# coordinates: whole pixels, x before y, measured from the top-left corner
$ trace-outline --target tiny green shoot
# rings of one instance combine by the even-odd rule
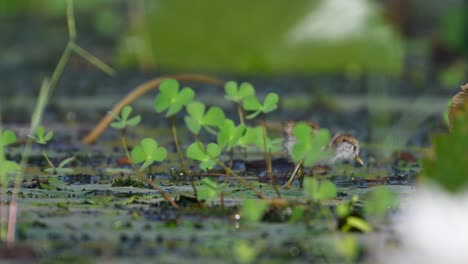
[[[44,169],[44,172],[50,173],[54,175],[61,175],[69,173],[73,173],[74,170],[71,168],[66,168],[64,167],[76,158],[73,157],[67,158],[60,162],[59,166],[55,166],[48,156],[46,152],[42,149],[42,154],[47,162],[49,166],[48,168]],[[52,139],[54,134],[51,130],[47,132],[43,126],[38,126],[35,130],[34,135],[30,135],[29,137],[34,140],[38,144],[45,145],[49,143]]]
[[[151,138],[144,138],[139,144],[135,146],[131,152],[131,158],[134,163],[143,163],[140,168],[140,171],[143,171],[153,164],[153,163],[157,161],[159,162],[164,160],[167,156],[167,151],[165,147],[159,146],[157,141]]]
[[[141,121],[141,117],[140,115],[136,115],[136,116],[130,118],[130,114],[131,114],[133,110],[132,106],[128,105],[122,108],[119,115],[111,111],[107,112],[117,120],[117,121],[110,123],[111,127],[118,129],[124,129],[128,127],[134,127],[138,125]]]
[[[44,127],[42,126],[38,126],[35,130],[35,134],[31,136],[31,134],[29,137],[35,140],[36,143],[44,145],[48,143],[53,137],[53,132],[51,131],[46,132]]]
[[[75,157],[69,157],[60,162],[61,163],[57,166],[50,166],[50,167],[45,169],[44,171],[56,175],[62,175],[68,173],[73,173],[74,170],[71,168],[65,168],[66,165],[75,160]]]

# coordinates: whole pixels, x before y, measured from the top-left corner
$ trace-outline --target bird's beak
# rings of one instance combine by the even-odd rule
[[[364,166],[364,163],[361,158],[357,155],[355,158],[356,163],[357,162],[362,166]]]

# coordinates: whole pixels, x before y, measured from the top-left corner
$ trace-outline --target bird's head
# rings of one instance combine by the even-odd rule
[[[330,146],[334,153],[334,157],[332,159],[333,162],[340,161],[355,161],[362,166],[364,163],[360,157],[359,154],[360,149],[359,145],[359,141],[355,138],[349,135],[345,134],[341,134],[336,136],[331,140]]]

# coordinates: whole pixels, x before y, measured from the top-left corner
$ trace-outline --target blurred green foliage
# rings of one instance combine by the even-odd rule
[[[0,0],[0,14],[7,16],[13,16],[26,13],[31,13],[36,15],[41,14],[49,16],[62,16],[65,14],[64,10],[66,10],[66,0],[21,0],[17,1],[7,0]],[[116,2],[113,0],[80,0],[76,2],[75,11],[79,12],[83,11],[100,10],[104,6],[108,6]]]
[[[423,177],[437,183],[450,192],[464,191],[468,186],[468,136],[468,107],[465,105],[465,111],[455,115],[452,132],[448,134],[440,134],[436,135],[432,138],[433,148],[433,153],[427,154],[423,161]]]
[[[100,35],[118,38],[115,61],[122,66],[141,66],[180,70],[206,70],[220,72],[255,73],[325,73],[334,72],[358,75],[363,72],[374,72],[390,74],[398,74],[401,70],[403,58],[403,46],[401,40],[384,20],[379,6],[372,0],[354,1],[351,5],[346,3],[341,6],[339,2],[319,0],[300,0],[285,2],[281,0],[259,1],[211,1],[207,0],[189,1],[144,1],[80,0],[76,5],[77,18],[82,11],[92,14],[93,27]],[[0,0],[0,15],[13,16],[22,14],[52,16],[63,16],[66,4],[65,0],[24,0],[18,1]],[[324,33],[337,29],[345,28],[343,35],[336,38],[321,38],[312,32],[294,33],[305,26],[318,28]],[[335,16],[339,10],[357,14],[356,18],[350,20],[360,25],[347,28],[349,16]],[[320,16],[311,23],[308,18]],[[128,32],[121,35],[122,28]],[[294,38],[299,34],[300,39]]]
[[[291,33],[310,16],[315,14],[321,5],[326,5],[328,1],[312,0],[300,0],[285,2],[281,0],[261,1],[218,1],[200,0],[198,1],[162,1],[146,2],[144,22],[132,29],[135,34],[131,35],[132,43],[139,47],[128,45],[128,49],[120,47],[119,61],[126,62],[136,61],[128,58],[134,56],[142,58],[151,57],[157,66],[181,70],[197,70],[201,69],[221,72],[225,71],[245,73],[259,72],[268,73],[352,72],[356,74],[365,71],[393,74],[400,72],[403,55],[401,41],[383,21],[379,11],[372,1],[363,1],[370,14],[364,17],[364,26],[340,39],[326,39],[306,38],[295,42],[291,40]],[[320,22],[325,33],[332,26],[339,27],[344,23],[339,16],[330,15]],[[136,54],[135,50],[143,54]]]

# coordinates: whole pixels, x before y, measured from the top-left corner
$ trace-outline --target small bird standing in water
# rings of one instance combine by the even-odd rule
[[[359,154],[360,149],[359,145],[359,141],[355,138],[349,135],[345,134],[337,134],[330,142],[328,148],[332,150],[332,155],[329,159],[318,162],[321,163],[330,164],[341,161],[355,161],[362,166],[364,163],[360,157]],[[291,157],[292,149],[297,141],[293,134],[293,130],[295,126],[295,121],[288,121],[284,127],[284,137],[283,146],[289,157]],[[300,161],[295,167],[291,176],[288,181],[284,186],[286,188],[290,187],[296,175],[302,166],[303,162],[304,161]],[[320,127],[316,124],[309,121],[309,125],[312,129],[312,133]]]

